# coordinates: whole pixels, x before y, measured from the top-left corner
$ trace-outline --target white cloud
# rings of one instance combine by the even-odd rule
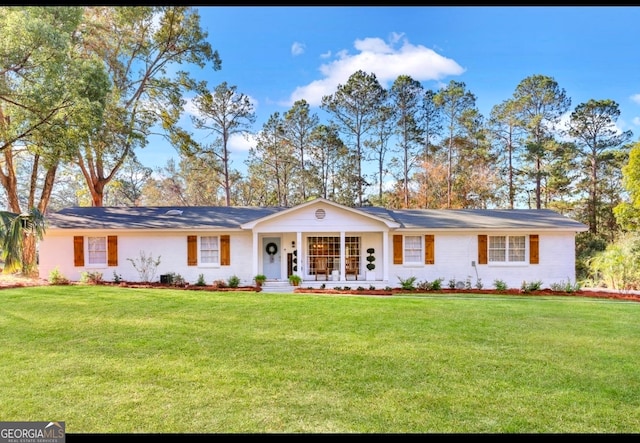
[[[233,152],[247,152],[251,148],[256,146],[256,137],[251,134],[232,134],[229,139],[228,145],[229,149]]]
[[[291,48],[291,54],[294,56],[302,55],[305,51],[305,47],[304,43],[294,42]]]
[[[630,97],[633,102],[637,104],[640,104],[640,94],[635,94]]]
[[[320,66],[319,70],[324,77],[307,85],[296,88],[290,97],[289,106],[296,101],[304,99],[312,106],[319,105],[323,96],[333,94],[339,84],[345,84],[351,75],[360,70],[369,74],[374,73],[382,86],[387,88],[401,75],[407,75],[418,81],[440,80],[448,76],[461,74],[465,71],[458,63],[451,59],[441,56],[434,51],[421,45],[413,45],[400,34],[392,34],[389,43],[379,38],[367,38],[354,41],[354,47],[358,52],[352,55],[346,50],[342,50],[335,55],[334,60]]]

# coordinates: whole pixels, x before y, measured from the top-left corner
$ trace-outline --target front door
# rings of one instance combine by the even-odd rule
[[[262,251],[263,273],[268,279],[272,280],[281,278],[281,245],[280,238],[276,237],[265,237],[262,241]]]

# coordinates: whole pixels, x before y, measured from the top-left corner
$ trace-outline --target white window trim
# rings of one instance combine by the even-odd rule
[[[403,264],[407,267],[420,267],[424,266],[424,247],[425,249],[424,240],[424,235],[415,234],[417,235],[412,235],[404,234],[403,237],[403,248],[402,252],[403,254]],[[406,255],[406,237],[418,237],[420,244],[420,251],[418,261],[408,261]]]
[[[507,234],[500,233],[496,234],[489,234],[487,237],[487,261],[488,266],[499,267],[526,267],[530,264],[528,259],[529,255],[529,245],[530,243],[528,234]],[[524,237],[524,241],[525,245],[524,250],[524,261],[491,261],[489,258],[490,254],[489,251],[490,237],[499,237],[503,236],[506,237],[505,242],[505,258],[508,258],[509,249],[508,247],[509,241],[509,237]]]
[[[220,248],[220,235],[198,235],[198,268],[220,268],[220,258],[221,253]],[[202,258],[202,237],[212,237],[216,238],[217,243],[218,255],[218,262],[204,262]]]
[[[92,236],[86,236],[85,241],[86,258],[86,262],[85,267],[100,269],[108,267],[108,257],[109,253],[108,248],[108,235],[94,235]],[[96,262],[94,263],[90,262],[91,258],[90,243],[90,239],[95,239],[100,238],[104,239],[105,261],[103,262]]]

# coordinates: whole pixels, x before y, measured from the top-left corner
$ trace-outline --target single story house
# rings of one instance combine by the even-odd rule
[[[234,276],[239,278],[242,285],[251,285],[256,274],[264,274],[269,282],[288,282],[288,275],[297,274],[303,278],[302,286],[399,287],[402,280],[416,277],[416,283],[441,279],[444,288],[452,281],[492,288],[498,279],[511,288],[520,288],[523,282],[542,282],[544,288],[554,283],[575,282],[575,233],[587,230],[587,226],[551,210],[501,210],[470,209],[448,210],[418,209],[387,209],[380,207],[348,207],[320,197],[293,207],[72,207],[47,215],[45,236],[39,244],[39,274],[45,280],[55,269],[71,281],[80,281],[84,272],[101,272],[104,280],[143,281],[137,265],[144,256],[158,261],[152,281],[159,281],[161,275],[173,273],[182,276],[187,282],[194,283],[202,276],[207,284]]]

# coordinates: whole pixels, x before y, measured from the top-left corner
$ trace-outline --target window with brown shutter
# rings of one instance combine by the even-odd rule
[[[197,236],[193,235],[189,235],[187,238],[187,266],[196,266],[198,263]]]
[[[393,264],[403,264],[403,240],[402,235],[393,235]]]
[[[530,264],[539,264],[539,237],[537,234],[533,234],[529,236],[530,261]]]
[[[118,249],[117,236],[107,236],[107,244],[108,266],[118,266]]]
[[[220,235],[220,265],[230,265],[230,235]]]
[[[487,264],[488,262],[487,245],[487,235],[478,235],[478,264]]]
[[[74,236],[74,266],[84,266],[84,236]]]
[[[435,262],[434,238],[434,235],[425,235],[425,264],[434,264]]]

